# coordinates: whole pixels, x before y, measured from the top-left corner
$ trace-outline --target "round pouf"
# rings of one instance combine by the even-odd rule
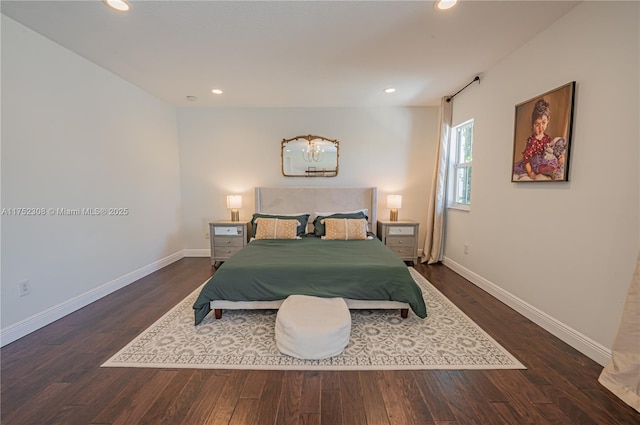
[[[325,298],[302,295],[290,295],[281,305],[276,316],[275,337],[277,348],[284,354],[303,359],[321,359],[335,356],[341,353],[349,342],[351,327],[351,318],[349,310],[343,298]]]

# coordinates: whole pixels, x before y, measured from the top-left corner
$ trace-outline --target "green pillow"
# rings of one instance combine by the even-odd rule
[[[321,221],[326,218],[340,218],[357,219],[364,218],[368,220],[368,217],[362,212],[355,213],[338,213],[332,214],[328,216],[318,216],[315,218],[313,223],[314,227],[314,236],[320,237],[325,235],[325,225]]]
[[[306,232],[306,228],[309,217],[309,214],[293,215],[280,215],[274,214],[254,213],[251,221],[252,227],[251,234],[251,238],[254,238],[256,233],[256,219],[261,217],[264,218],[274,218],[283,219],[298,220],[300,224],[297,227],[297,236],[304,236]]]

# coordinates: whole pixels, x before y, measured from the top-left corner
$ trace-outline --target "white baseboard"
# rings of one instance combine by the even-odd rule
[[[184,257],[210,257],[211,255],[211,250],[209,249],[184,249]]]
[[[588,337],[531,305],[480,276],[445,256],[442,263],[471,282],[518,312],[555,336],[598,363],[603,366],[608,363],[611,358],[611,351]]]
[[[138,280],[184,257],[184,250],[179,251],[111,281],[103,284],[89,291],[48,309],[27,318],[17,323],[0,330],[0,348],[65,316],[96,301],[101,298]]]

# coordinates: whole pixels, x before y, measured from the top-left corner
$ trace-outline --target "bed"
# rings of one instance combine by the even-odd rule
[[[344,298],[349,309],[399,309],[404,318],[410,309],[419,317],[426,318],[426,309],[421,291],[412,278],[405,263],[380,241],[368,229],[374,230],[377,204],[377,188],[293,188],[262,188],[255,190],[256,212],[260,217],[255,220],[257,227],[251,230],[256,238],[223,264],[205,284],[194,304],[195,322],[197,326],[213,309],[218,319],[224,309],[277,309],[287,296],[294,294]],[[309,214],[307,222],[297,221],[299,228],[287,232],[296,232],[296,238],[289,239],[261,238],[260,233],[270,225],[291,224],[291,218]],[[331,240],[332,225],[346,223],[366,226],[366,237],[353,240]],[[323,238],[318,235],[318,228],[325,232]],[[274,221],[273,217],[280,217],[280,221]]]

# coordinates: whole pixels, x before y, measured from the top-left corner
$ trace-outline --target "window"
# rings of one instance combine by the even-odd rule
[[[453,208],[464,209],[468,210],[470,206],[472,167],[473,119],[456,126],[451,130],[450,150],[449,201],[449,206]]]

